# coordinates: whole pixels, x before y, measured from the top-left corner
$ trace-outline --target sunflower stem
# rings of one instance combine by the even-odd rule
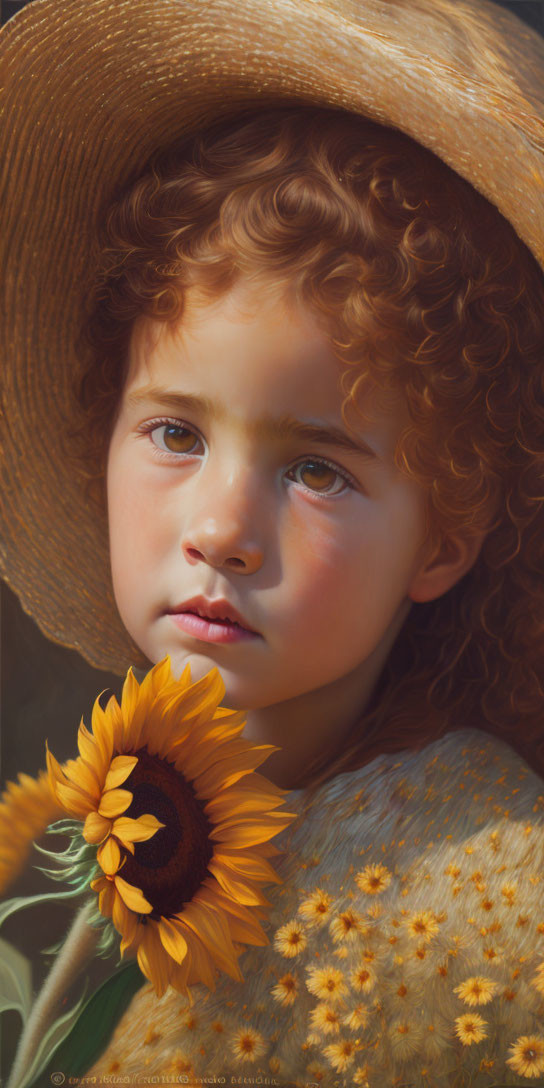
[[[87,903],[77,914],[59,953],[34,1004],[28,1020],[21,1034],[7,1088],[19,1088],[31,1063],[38,1045],[60,1009],[62,1001],[78,972],[82,970],[94,954],[100,933],[88,923],[93,909],[93,903]]]

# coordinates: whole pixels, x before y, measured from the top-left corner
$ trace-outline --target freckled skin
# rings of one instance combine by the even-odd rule
[[[395,442],[408,419],[401,395],[386,408],[366,399],[370,419],[359,423],[359,433],[379,455],[379,460],[298,437],[280,438],[256,424],[264,414],[276,418],[288,413],[302,421],[345,427],[342,418],[341,367],[314,315],[276,293],[254,292],[242,282],[213,304],[189,295],[182,322],[174,330],[142,319],[133,333],[129,371],[110,447],[107,477],[112,568],[117,607],[129,632],[152,662],[170,653],[176,675],[189,660],[195,680],[217,664],[226,683],[225,705],[250,709],[248,735],[290,746],[292,760],[307,758],[309,749],[299,735],[312,726],[312,746],[326,744],[346,731],[367,700],[405,616],[424,565],[424,497],[421,489],[394,467]],[[202,642],[176,627],[168,611],[197,594],[228,599],[261,638],[224,645]],[[152,385],[173,392],[210,397],[213,409],[178,412],[150,400],[131,407],[126,398]],[[189,453],[165,449],[164,418],[197,434]],[[315,458],[332,462],[335,467],[315,469]],[[158,420],[156,431],[141,431]],[[354,478],[349,485],[338,472]]]

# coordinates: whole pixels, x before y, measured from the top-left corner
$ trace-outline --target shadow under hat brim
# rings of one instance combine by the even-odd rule
[[[282,103],[302,103],[347,109],[403,131],[431,150],[496,205],[544,267],[544,42],[506,11],[482,0],[192,0],[35,0],[6,25],[0,39],[3,123],[0,135],[2,311],[2,403],[0,489],[0,571],[47,636],[80,652],[91,664],[123,674],[130,663],[146,664],[124,629],[113,601],[105,517],[91,508],[70,454],[70,408],[73,377],[86,363],[76,344],[92,276],[93,241],[105,205],[126,181],[142,171],[152,154],[191,131],[245,109]]]

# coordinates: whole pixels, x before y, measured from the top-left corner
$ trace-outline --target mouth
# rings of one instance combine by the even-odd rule
[[[243,638],[255,638],[260,637],[258,632],[251,628],[246,620],[229,602],[224,599],[209,600],[203,597],[197,597],[176,606],[168,612],[176,624],[184,630],[198,638],[208,641],[225,642],[236,641]]]

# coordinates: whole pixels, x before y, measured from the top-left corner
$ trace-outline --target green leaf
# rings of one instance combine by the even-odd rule
[[[36,895],[13,898],[4,902],[0,906],[0,926],[11,915],[22,909],[47,902],[57,902],[73,898],[81,894],[81,889],[77,888],[64,892],[53,892]]]
[[[26,1070],[21,1080],[17,1082],[17,1088],[24,1088],[36,1081],[36,1078],[40,1076],[63,1040],[67,1037],[78,1018],[85,1000],[84,993],[74,1007],[51,1024],[41,1039],[31,1064]]]
[[[61,1071],[66,1078],[83,1076],[100,1056],[107,1046],[119,1021],[136,993],[146,980],[140,971],[136,961],[132,961],[100,986],[83,1007],[71,1031],[53,1053],[46,1068],[39,1072],[40,1081],[36,1079],[31,1083],[25,1080],[25,1088],[40,1088],[43,1084],[51,1084],[51,1075]]]
[[[32,976],[30,960],[9,943],[0,938],[0,1013],[9,1009],[14,1009],[18,1011],[24,1024],[27,1018],[32,1002]]]

